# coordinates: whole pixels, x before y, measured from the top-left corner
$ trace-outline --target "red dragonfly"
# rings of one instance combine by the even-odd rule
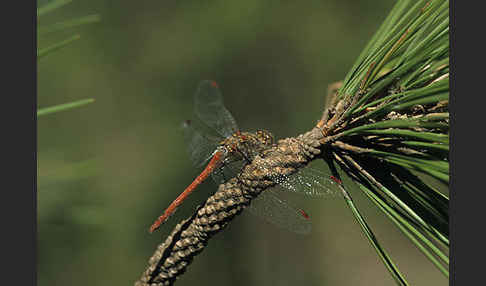
[[[229,111],[224,107],[221,93],[216,82],[205,80],[200,83],[196,92],[194,110],[201,123],[196,127],[194,122],[187,120],[183,125],[189,144],[188,148],[191,159],[196,167],[201,167],[209,161],[204,169],[184,191],[174,200],[160,217],[150,226],[150,232],[154,231],[169,218],[189,195],[204,181],[211,175],[217,183],[221,183],[232,177],[247,164],[251,163],[255,157],[274,144],[273,136],[269,132],[262,130],[254,132],[242,132],[238,128],[235,120]],[[309,233],[311,226],[310,219],[305,211],[293,207],[277,195],[275,189],[280,189],[316,197],[327,195],[334,195],[340,193],[338,186],[340,182],[335,178],[327,176],[318,170],[308,167],[290,176],[281,176],[274,178],[278,187],[263,191],[258,197],[253,200],[249,207],[250,212],[269,221],[274,224],[297,233]]]

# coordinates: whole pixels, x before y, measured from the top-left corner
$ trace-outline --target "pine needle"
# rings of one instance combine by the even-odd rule
[[[322,143],[332,146],[328,151],[344,172],[357,183],[361,190],[438,269],[442,273],[448,277],[448,249],[449,245],[448,232],[449,212],[448,205],[449,197],[433,188],[429,183],[419,178],[416,174],[420,173],[431,176],[448,188],[449,176],[449,115],[448,110],[449,86],[449,2],[444,0],[416,1],[399,0],[387,18],[361,54],[339,89],[333,104],[318,125],[326,136]],[[348,203],[350,209],[358,220],[364,232],[391,274],[400,286],[405,281],[389,258],[384,257],[384,251],[355,207]]]

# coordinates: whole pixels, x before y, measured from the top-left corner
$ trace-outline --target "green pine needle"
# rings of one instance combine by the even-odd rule
[[[70,28],[76,27],[88,24],[95,23],[100,21],[100,16],[96,14],[74,19],[73,19],[66,21],[57,23],[44,27],[40,27],[38,30],[38,35],[43,35],[49,33],[51,33],[64,30]]]
[[[399,213],[395,209],[391,207],[370,190],[363,185],[358,185],[363,191],[387,216],[426,256],[447,278],[449,275],[448,271],[441,263],[450,264],[449,263],[449,258],[425,236],[420,232]],[[442,260],[442,263],[437,259],[436,256]]]
[[[56,0],[58,1],[53,1],[37,9],[37,15],[38,17],[62,7],[63,6],[72,2],[72,0]]]
[[[38,109],[37,114],[37,116],[42,116],[50,114],[68,110],[79,107],[85,105],[86,105],[95,101],[95,99],[91,98],[87,99],[85,99],[63,104],[53,106],[40,109]]]
[[[449,218],[448,195],[438,191],[416,174],[424,174],[448,187],[449,177],[449,114],[448,109],[449,93],[449,3],[445,0],[416,1],[402,0],[397,2],[387,18],[360,55],[343,82],[326,114],[319,124],[325,131],[329,155],[368,197],[431,262],[442,273],[448,277]],[[385,252],[351,201],[347,204],[372,245],[397,283],[404,286],[405,280]]]
[[[39,61],[42,57],[43,58],[49,54],[62,48],[79,39],[80,39],[80,35],[74,35],[62,41],[47,47],[46,48],[38,49],[37,54],[37,58]]]
[[[386,251],[381,245],[378,241],[373,232],[367,223],[365,219],[361,214],[349,194],[341,184],[340,186],[342,191],[346,202],[352,213],[355,218],[359,224],[363,232],[366,236],[369,241],[372,245],[382,261],[383,262],[398,285],[409,285],[409,284],[400,272],[397,265],[393,262],[391,258]]]
[[[46,27],[42,26],[38,28],[38,35],[42,35],[53,32],[60,31],[70,28],[100,21],[99,15],[91,15],[75,19],[69,20],[51,25]],[[94,102],[94,99],[90,98],[49,107],[48,107],[37,110],[37,116],[42,116],[79,107],[90,103]],[[81,38],[76,34],[64,40],[43,48],[37,48],[37,61]],[[60,8],[73,1],[71,0],[56,0],[58,1],[53,1],[37,9],[37,15],[41,16]]]

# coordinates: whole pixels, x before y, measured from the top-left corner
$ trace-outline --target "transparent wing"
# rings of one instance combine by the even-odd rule
[[[225,182],[234,177],[242,170],[246,163],[246,161],[242,160],[236,160],[234,161],[225,161],[222,166],[222,167],[216,170],[211,173],[212,178],[215,182],[218,185]],[[231,157],[227,159],[232,159]]]
[[[268,221],[269,222],[277,226],[299,234],[308,234],[311,230],[311,222],[306,213],[302,210],[297,209],[291,206],[285,201],[277,196],[274,190],[270,189],[263,191],[259,196],[252,201],[249,207],[249,212]]]
[[[194,107],[196,115],[206,124],[213,129],[224,138],[228,137],[238,130],[238,128],[235,120],[231,114],[224,106],[222,96],[217,84],[214,81],[204,80],[199,85],[195,95],[195,105]]]
[[[322,171],[308,167],[306,167],[301,169],[295,174],[288,176],[280,175],[272,179],[284,190],[309,196],[314,197],[328,197],[339,196],[341,192],[338,185],[329,175]]]
[[[195,167],[202,167],[212,156],[218,145],[219,138],[209,137],[208,135],[204,134],[195,128],[194,124],[190,120],[186,120],[183,124],[182,127],[184,134],[185,139],[187,143],[187,150],[190,157],[191,161]]]

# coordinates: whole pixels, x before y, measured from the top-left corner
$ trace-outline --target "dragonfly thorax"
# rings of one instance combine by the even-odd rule
[[[267,131],[263,130],[259,130],[255,132],[242,132],[238,131],[233,134],[221,142],[220,143],[220,148],[223,149],[225,154],[232,157],[236,159],[240,159],[247,160],[251,162],[256,156],[261,154],[265,150],[272,146],[274,144],[274,140],[272,134]]]

